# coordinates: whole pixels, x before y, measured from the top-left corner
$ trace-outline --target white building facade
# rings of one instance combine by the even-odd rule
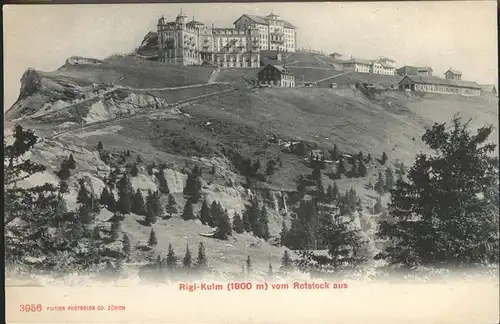
[[[297,38],[296,27],[287,21],[281,19],[278,15],[272,13],[269,15],[264,17],[253,15],[245,14],[238,18],[234,23],[236,29],[245,29],[252,25],[256,26],[259,32],[260,43],[259,48],[262,50],[275,50],[285,52],[295,52],[296,50]]]

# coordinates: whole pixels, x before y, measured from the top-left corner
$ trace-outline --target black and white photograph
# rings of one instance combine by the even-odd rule
[[[57,322],[130,321],[176,323],[422,323],[499,323],[499,253],[498,64],[497,2],[491,1],[399,2],[312,2],[85,4],[9,5],[3,8],[4,44],[4,248],[7,321],[30,322],[55,316]],[[204,302],[206,314],[183,307],[190,298]],[[72,306],[61,290],[83,288],[101,292],[73,293]],[[171,311],[154,315],[141,307],[160,309],[163,298]],[[130,292],[140,286],[157,290],[148,296]],[[238,303],[256,299],[246,312]],[[350,310],[355,306],[365,307],[366,315]]]

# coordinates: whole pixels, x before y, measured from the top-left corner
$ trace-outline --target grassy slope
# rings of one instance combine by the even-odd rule
[[[69,76],[77,80],[89,80],[93,82],[109,84],[112,83],[119,85],[141,88],[170,87],[206,83],[210,75],[213,71],[213,67],[193,67],[173,66],[151,61],[142,60],[132,57],[121,57],[109,59],[102,64],[96,65],[82,65],[74,66],[66,65],[62,68],[52,73],[55,75],[62,75]]]

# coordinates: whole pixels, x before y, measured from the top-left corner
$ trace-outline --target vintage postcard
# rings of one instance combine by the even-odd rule
[[[4,238],[7,323],[277,323],[464,323],[493,324],[499,322],[498,61],[497,11],[495,1],[371,2],[180,3],[8,5],[3,10],[4,40]]]

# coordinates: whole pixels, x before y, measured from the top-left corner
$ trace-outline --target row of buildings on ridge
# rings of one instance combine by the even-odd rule
[[[277,53],[275,62],[281,61],[281,53],[301,52],[329,57],[324,52],[302,49],[297,49],[297,27],[273,13],[266,16],[243,14],[233,23],[234,27],[228,28],[216,28],[195,20],[194,15],[190,21],[187,15],[181,11],[173,21],[168,21],[163,15],[158,21],[157,27],[158,47],[158,58],[160,62],[178,65],[201,65],[206,64],[229,68],[254,68],[266,65],[258,74],[259,83],[272,86],[287,87],[295,87],[296,83],[293,73],[281,63],[271,64],[263,63],[261,53],[272,51]],[[337,70],[348,72],[356,72],[400,77],[397,87],[402,90],[409,90],[442,93],[454,93],[475,96],[490,93],[496,95],[496,88],[491,85],[481,86],[474,82],[462,80],[462,72],[450,68],[445,74],[445,79],[433,75],[433,69],[429,66],[404,66],[397,69],[395,60],[385,57],[369,60],[354,58],[344,60],[340,53],[329,54],[330,62]]]

